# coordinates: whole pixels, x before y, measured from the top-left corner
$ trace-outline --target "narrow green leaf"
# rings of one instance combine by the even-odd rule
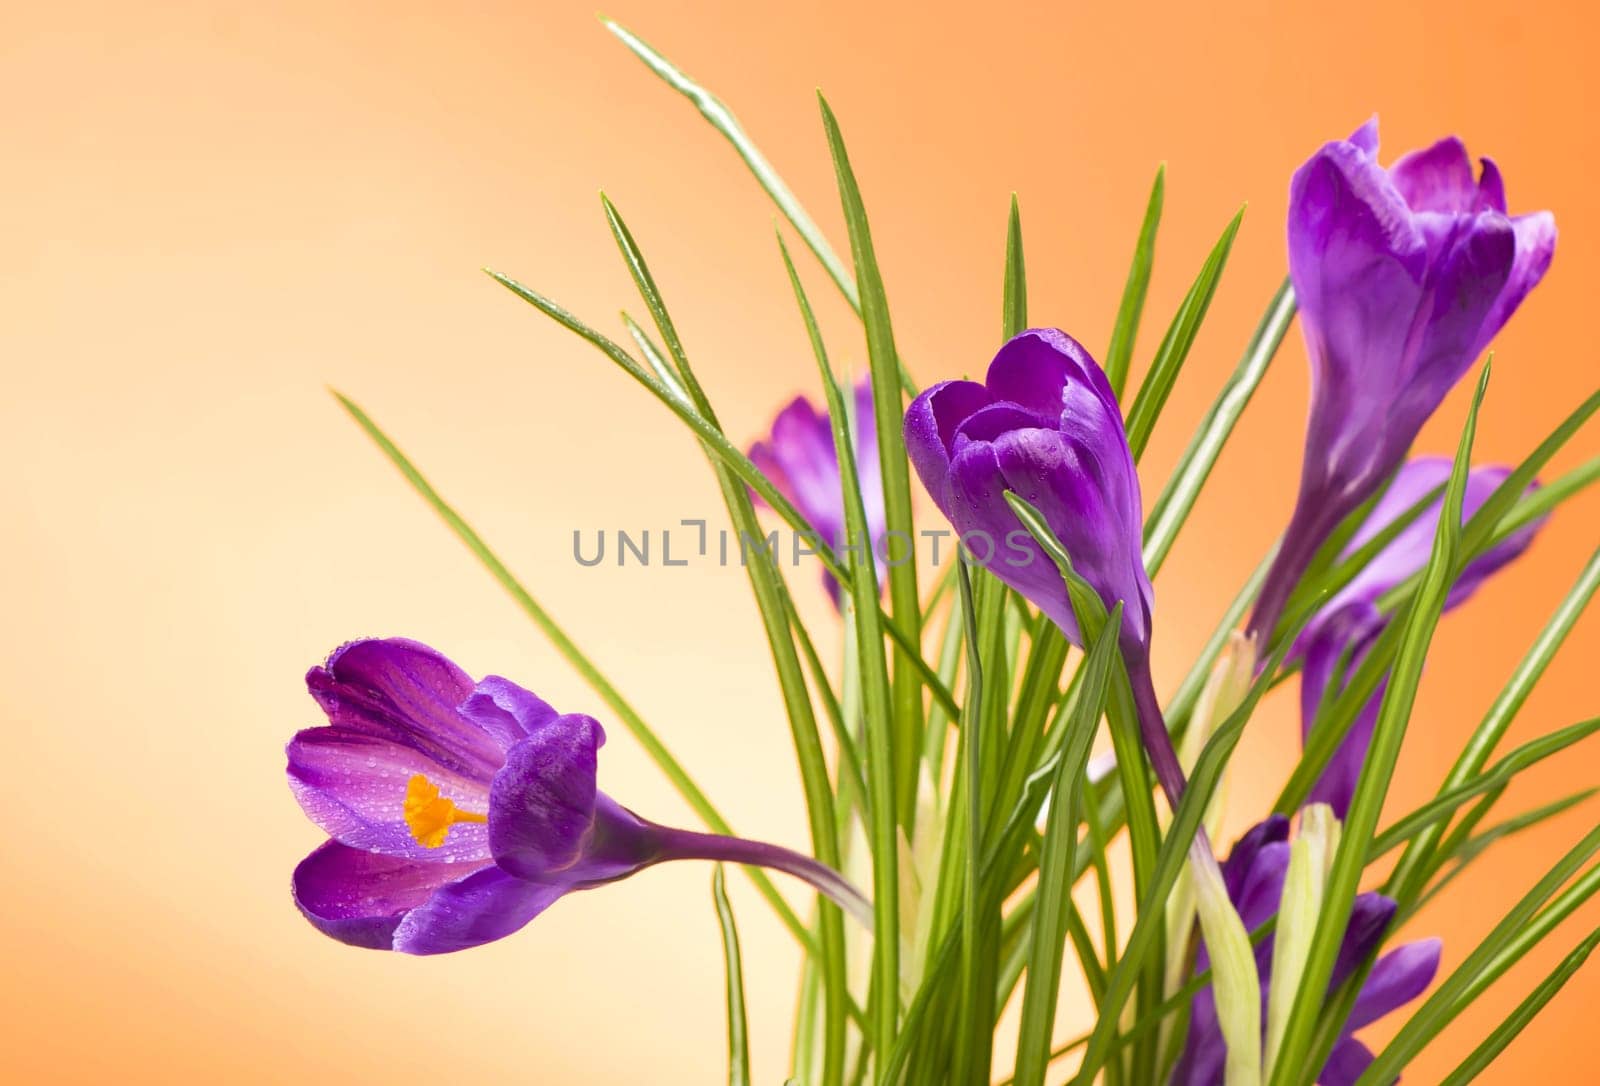
[[[1146,960],[1157,945],[1165,920],[1163,905],[1187,859],[1191,844],[1200,839],[1201,819],[1244,728],[1268,685],[1267,675],[1282,660],[1283,647],[1255,683],[1240,706],[1215,732],[1202,750],[1161,845],[1154,875],[1140,896],[1134,926],[1108,982],[1106,995],[1075,1081],[1080,1086],[1088,1086],[1111,1053],[1122,1009]],[[1141,1020],[1153,1015],[1155,1007],[1140,1015]],[[1160,956],[1153,959],[1159,968]]]
[[[433,510],[480,561],[513,600],[614,713],[707,827],[718,834],[736,835],[731,826],[645,721],[523,586],[466,521],[439,494],[392,441],[359,406],[339,392],[333,393],[344,408]],[[794,936],[814,953],[817,948],[808,930],[764,873],[750,866],[743,869]]]
[[[1518,773],[1600,731],[1600,716],[1564,728],[1520,746],[1486,772],[1442,793],[1398,820],[1374,839],[1368,855],[1369,863],[1409,840],[1448,819],[1461,805],[1486,792],[1504,788]]]
[[[744,565],[757,603],[784,702],[802,782],[815,855],[823,864],[836,869],[841,866],[838,828],[834,811],[834,796],[818,725],[791,630],[797,623],[784,581],[772,557],[763,550]],[[615,206],[602,194],[604,212],[623,259],[666,345],[673,366],[698,415],[716,432],[721,433],[715,410],[697,378],[648,264]],[[831,902],[821,901],[820,928],[825,1005],[822,1081],[830,1086],[841,1086],[843,1077],[848,990],[841,914]],[[761,532],[749,490],[706,442],[702,442],[739,539],[760,537]],[[870,556],[866,557],[867,575],[871,577]],[[859,574],[861,562],[852,564]]]
[[[1153,264],[1155,244],[1164,201],[1165,167],[1164,162],[1157,170],[1137,239],[1133,257],[1105,358],[1104,371],[1114,392],[1120,399],[1126,380],[1146,298]]]
[[[1127,435],[1135,461],[1142,455],[1206,314],[1244,213],[1242,207],[1227,226],[1208,256],[1167,331],[1127,416]]]
[[[1600,888],[1600,867],[1592,867],[1546,908],[1540,909],[1556,890],[1569,880],[1600,847],[1600,827],[1594,828],[1536,883],[1449,977],[1434,990],[1358,1080],[1358,1086],[1388,1082],[1482,990],[1536,945],[1557,923]]]
[[[1584,964],[1600,940],[1600,928],[1580,942],[1563,960],[1447,1077],[1440,1086],[1463,1086],[1481,1074],[1543,1009]]]
[[[1144,560],[1148,574],[1153,578],[1164,562],[1234,428],[1271,363],[1296,313],[1296,304],[1291,285],[1285,280],[1274,296],[1250,340],[1241,359],[1205,416],[1147,517],[1144,529]]]
[[[770,163],[745,132],[730,110],[710,92],[699,85],[639,37],[612,20],[601,17],[605,27],[636,55],[660,78],[691,101],[702,114],[732,145],[760,184],[817,258],[850,305],[859,312],[861,305],[854,282],[818,227]]]
[[[856,272],[873,387],[873,398],[886,519],[885,546],[888,555],[890,610],[893,623],[903,631],[911,645],[897,651],[893,677],[895,742],[898,816],[908,828],[914,816],[917,751],[921,750],[922,708],[919,677],[911,660],[920,657],[921,614],[907,456],[902,431],[904,406],[898,381],[900,367],[884,288],[860,191],[836,120],[826,100],[819,95],[819,105],[833,161]],[[890,992],[886,1016],[895,1009],[895,993]]]
[[[1463,553],[1474,556],[1487,547],[1499,523],[1524,496],[1542,468],[1566,443],[1600,407],[1600,390],[1596,390],[1577,408],[1526,458],[1519,464],[1474,513],[1463,531]]]
[[[899,988],[899,834],[896,818],[893,736],[891,728],[891,686],[886,663],[877,602],[879,588],[870,548],[853,561],[849,589],[852,599],[868,747],[867,792],[874,889],[874,979],[877,997],[873,1011],[873,1042],[878,1052],[888,1052],[894,1038]],[[848,538],[867,540],[866,518],[845,401],[830,366],[820,331],[797,272],[780,235],[779,246],[814,353],[827,401],[841,480],[841,492]]]
[[[1079,787],[1107,694],[1107,682],[1121,624],[1122,605],[1118,603],[1091,649],[1083,668],[1085,678],[1069,723],[1069,736],[1051,791],[1051,806],[1039,867],[1039,897],[1034,909],[1030,939],[1031,947],[1017,1048],[1015,1080],[1021,1086],[1042,1086],[1048,1062],[1062,967],[1064,932],[1069,928],[1073,911],[1070,876],[1077,839]]]
[[[1008,340],[1027,328],[1027,293],[1025,263],[1018,201],[1015,193],[1012,193],[1008,223],[1002,313],[1002,340]]]
[[[590,327],[551,300],[511,278],[490,270],[488,274],[501,285],[595,347],[665,404],[744,483],[750,487],[796,532],[816,539],[817,560],[842,583],[852,577],[847,566],[790,501],[765,477],[716,425],[702,416],[688,400],[674,391],[612,340]],[[884,628],[911,664],[911,671],[943,704],[957,711],[955,701],[917,651],[918,640],[885,616]]]
[[[1463,751],[1441,785],[1440,794],[1460,786],[1479,773],[1596,592],[1600,587],[1600,549],[1595,550],[1574,583],[1471,735]],[[1429,830],[1410,845],[1393,872],[1386,887],[1403,907],[1419,893],[1423,883],[1435,866],[1431,861],[1442,834],[1442,827]]]
[[[732,909],[726,893],[723,866],[718,863],[713,869],[712,894],[720,928],[724,953],[729,1061],[728,1086],[750,1086],[749,1054],[740,944]]]
[[[1535,491],[1520,498],[1495,528],[1490,547],[1532,522],[1550,513],[1558,506],[1600,480],[1600,457],[1594,457],[1556,479],[1542,485]]]
[[[1426,653],[1452,583],[1462,535],[1462,506],[1476,425],[1490,370],[1485,364],[1457,450],[1431,555],[1419,590],[1402,622],[1395,624],[1402,632],[1398,655],[1375,722],[1370,748],[1344,823],[1342,837],[1327,879],[1323,905],[1271,1080],[1272,1086],[1286,1086],[1313,1076],[1322,1063],[1311,1053],[1319,1013],[1327,1002],[1327,989],[1413,706]]]
[[[1407,911],[1407,915],[1418,912],[1475,860],[1501,839],[1514,835],[1559,815],[1599,793],[1600,788],[1587,788],[1503,821],[1481,833],[1465,835],[1460,846],[1451,846],[1448,841],[1441,848],[1432,869],[1436,872],[1445,864],[1455,861],[1450,870],[1431,884],[1426,891],[1417,898]]]

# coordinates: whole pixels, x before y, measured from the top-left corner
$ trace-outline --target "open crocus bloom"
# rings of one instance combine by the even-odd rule
[[[881,587],[889,568],[883,560],[886,521],[871,383],[867,379],[856,385],[852,433],[855,461],[870,541],[847,540],[840,468],[828,413],[817,410],[806,397],[796,397],[775,417],[769,437],[752,445],[748,453],[753,464],[791,501],[830,548],[862,548],[870,543],[879,559],[876,566]],[[824,584],[837,607],[842,594],[836,579],[824,570]]]
[[[352,945],[421,954],[447,953],[501,938],[521,928],[565,893],[616,880],[662,860],[700,858],[759,864],[795,873],[859,914],[866,905],[831,869],[777,846],[673,829],[642,820],[596,788],[597,751],[606,738],[597,720],[581,714],[562,714],[517,684],[493,675],[477,682],[444,656],[415,641],[387,639],[350,642],[308,673],[306,683],[330,722],[298,733],[287,747],[289,785],[307,815],[332,838],[301,862],[292,876],[295,904],[318,930]]]
[[[1439,967],[1441,943],[1435,938],[1400,946],[1379,958],[1366,980],[1328,1060],[1317,1079],[1320,1086],[1351,1086],[1372,1061],[1372,1054],[1352,1033],[1396,1010],[1425,991]],[[1228,893],[1247,929],[1256,930],[1278,912],[1289,862],[1288,819],[1276,814],[1248,831],[1235,845],[1222,870]],[[1188,1038],[1170,1081],[1170,1086],[1223,1086],[1226,1051],[1210,986],[1194,996]],[[1334,991],[1382,941],[1396,908],[1394,901],[1370,891],[1357,895],[1328,989]],[[1270,994],[1273,936],[1269,934],[1256,948],[1256,958],[1264,1009]],[[1196,970],[1205,970],[1209,961],[1202,946]]]
[[[1344,140],[1327,143],[1296,172],[1291,187],[1288,225],[1290,270],[1312,369],[1312,398],[1298,501],[1250,627],[1269,637],[1287,596],[1329,534],[1397,469],[1420,428],[1547,271],[1557,241],[1554,219],[1548,212],[1509,216],[1502,174],[1488,158],[1477,177],[1463,143],[1452,137],[1402,157],[1388,169],[1377,163],[1378,135],[1375,119]]]

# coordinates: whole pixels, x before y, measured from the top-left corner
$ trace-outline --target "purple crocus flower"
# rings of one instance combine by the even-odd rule
[[[1351,1086],[1372,1061],[1374,1055],[1352,1034],[1397,1009],[1425,991],[1438,969],[1441,945],[1437,938],[1402,945],[1379,958],[1366,980],[1338,1040],[1316,1081],[1323,1086]],[[1247,929],[1255,930],[1277,913],[1289,862],[1288,819],[1276,814],[1248,831],[1235,845],[1222,870],[1229,895]],[[1211,988],[1207,986],[1193,997],[1188,1037],[1170,1080],[1171,1086],[1222,1086],[1226,1053]],[[1356,966],[1380,945],[1397,907],[1392,900],[1372,891],[1357,895],[1329,984],[1330,994],[1354,972]],[[1269,935],[1256,947],[1256,962],[1262,984],[1263,1022],[1271,980],[1273,936]],[[1197,963],[1197,972],[1209,967],[1203,945]]]
[[[1305,659],[1301,681],[1302,737],[1308,739],[1319,706],[1330,694],[1327,688],[1347,657],[1339,685],[1340,690],[1389,620],[1375,607],[1380,597],[1422,570],[1429,561],[1443,498],[1438,499],[1376,555],[1370,564],[1321,608],[1296,647]],[[1356,718],[1309,797],[1309,802],[1325,802],[1340,819],[1345,816],[1364,762],[1384,690],[1381,684]],[[1448,480],[1452,462],[1443,458],[1422,458],[1406,463],[1347,545],[1346,554],[1358,548],[1404,512]],[[1492,574],[1524,552],[1544,523],[1543,518],[1529,523],[1469,563],[1452,586],[1445,603],[1446,610],[1459,606]],[[1510,473],[1500,465],[1475,468],[1468,475],[1463,504],[1463,522],[1469,519]]]
[[[672,829],[644,820],[596,789],[597,753],[605,738],[599,722],[583,714],[563,714],[510,680],[491,676],[477,682],[444,656],[414,640],[386,639],[349,642],[307,673],[307,685],[330,722],[298,733],[287,747],[289,784],[305,813],[332,838],[297,865],[292,882],[295,902],[309,921],[325,934],[351,945],[421,954],[452,952],[511,935],[565,894],[622,878],[663,860],[699,858],[769,866],[801,877],[870,923],[870,907],[836,872],[790,850],[746,840]]]
[[[769,437],[750,446],[749,459],[805,517],[823,541],[836,550],[857,544],[847,539],[840,469],[828,414],[815,408],[803,395],[790,402],[774,419]],[[886,518],[870,379],[856,386],[852,437],[865,514],[875,553],[881,556],[886,530]],[[823,582],[836,606],[842,601],[841,589],[835,578],[824,569]],[[877,564],[880,587],[886,576],[887,567],[881,559]]]
[[[1152,590],[1141,556],[1142,506],[1139,483],[1116,398],[1099,366],[1078,342],[1058,329],[1030,329],[1004,343],[989,366],[985,382],[945,381],[926,389],[910,404],[904,425],[907,451],[928,493],[956,529],[972,558],[1043,610],[1074,644],[1082,644],[1064,581],[1053,562],[1027,532],[1003,496],[1010,489],[1038,509],[1070,554],[1077,572],[1098,591],[1108,609],[1120,600],[1125,603],[1122,639],[1125,651],[1148,653]]]
[[[1548,211],[1509,217],[1501,173],[1487,158],[1477,179],[1463,143],[1452,137],[1400,158],[1389,170],[1377,164],[1378,136],[1375,118],[1346,140],[1327,144],[1296,172],[1290,189],[1289,264],[1312,368],[1313,392],[1298,502],[1252,619],[1251,630],[1270,636],[1288,596],[1322,543],[1343,518],[1369,498],[1400,463],[1419,429],[1544,274],[1554,254],[1555,223]]]
[[[1036,507],[1069,554],[1076,572],[1095,589],[1109,610],[1120,600],[1125,604],[1120,640],[1137,701],[1144,742],[1162,786],[1174,804],[1183,787],[1183,775],[1166,730],[1149,672],[1152,589],[1142,558],[1142,505],[1139,481],[1116,397],[1098,364],[1076,340],[1058,329],[1028,329],[1006,342],[992,360],[984,382],[944,381],[925,390],[909,405],[904,428],[908,454],[922,482],[975,561],[1040,608],[1075,645],[1083,646],[1063,577],[1005,500],[1008,489]]]

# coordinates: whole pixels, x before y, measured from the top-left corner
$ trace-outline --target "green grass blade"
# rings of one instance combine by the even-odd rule
[[[750,1086],[748,1039],[740,944],[732,909],[726,893],[723,866],[718,863],[713,869],[712,894],[720,928],[724,954],[729,1061],[728,1086]]]
[[[1432,869],[1436,871],[1446,863],[1454,861],[1454,866],[1429,886],[1406,911],[1407,916],[1418,912],[1437,894],[1497,841],[1516,834],[1563,813],[1599,793],[1600,788],[1587,788],[1505,820],[1477,835],[1465,834],[1460,846],[1451,846],[1447,840],[1436,857],[1436,863]],[[1485,802],[1494,799],[1492,794]]]
[[[1072,920],[1071,876],[1077,839],[1079,789],[1098,722],[1105,705],[1109,672],[1121,626],[1121,603],[1113,611],[1083,665],[1084,681],[1067,728],[1070,734],[1051,789],[1051,806],[1039,867],[1039,896],[1034,909],[1030,938],[1031,947],[1017,1046],[1015,1081],[1021,1086],[1042,1086],[1049,1058],[1064,951],[1063,938]],[[1085,967],[1096,960],[1091,949]]]
[[[826,101],[819,94],[819,105],[834,165],[861,296],[861,310],[872,377],[874,407],[886,519],[886,552],[894,556],[898,542],[905,544],[906,560],[889,563],[890,612],[893,623],[904,632],[912,647],[898,649],[893,675],[895,748],[903,753],[897,765],[903,782],[910,766],[910,781],[915,782],[915,758],[910,754],[921,749],[922,707],[920,690],[922,682],[911,659],[919,658],[921,614],[907,456],[903,436],[904,405],[899,384],[900,367],[885,293],[861,196],[836,119]],[[910,826],[914,815],[915,791],[902,788],[897,809],[903,825]]]
[[[1463,535],[1463,550],[1466,555],[1476,555],[1488,546],[1500,522],[1523,497],[1537,474],[1600,407],[1600,390],[1596,390],[1581,404],[1521,463],[1517,466],[1476,511],[1465,527]]]
[[[1025,262],[1018,201],[1015,193],[1012,193],[1008,222],[1002,311],[1002,339],[1008,340],[1027,328],[1027,292]]]
[[[1398,654],[1379,709],[1367,757],[1345,820],[1340,843],[1327,878],[1322,907],[1271,1080],[1271,1086],[1286,1086],[1313,1077],[1321,1064],[1312,1051],[1319,1013],[1327,1002],[1327,989],[1412,710],[1426,654],[1452,584],[1462,535],[1462,505],[1479,411],[1490,371],[1485,365],[1456,453],[1431,554],[1419,591],[1402,622]]]
[[[1165,163],[1157,169],[1137,239],[1133,257],[1104,361],[1104,371],[1115,394],[1120,398],[1124,389],[1146,299],[1153,263],[1155,244],[1164,201]]]
[[[866,728],[867,752],[867,799],[874,888],[874,979],[876,998],[872,1011],[872,1039],[876,1052],[887,1052],[892,1046],[898,1013],[899,975],[899,838],[896,817],[893,734],[890,714],[892,693],[879,620],[877,579],[870,548],[852,564],[852,577],[848,584],[852,599]],[[813,350],[826,396],[839,467],[847,538],[867,539],[866,519],[845,401],[832,372],[818,326],[795,267],[780,236],[780,249]]]
[[[842,866],[833,790],[810,693],[791,630],[798,624],[785,583],[771,555],[762,550],[744,564],[759,611],[785,706],[806,802],[814,853],[823,864],[836,869]],[[675,370],[696,411],[714,431],[721,433],[714,407],[700,385],[648,264],[615,206],[602,194],[603,209],[624,261],[666,345]],[[821,901],[819,918],[825,1004],[822,1082],[832,1086],[843,1083],[848,996],[841,914],[831,902]],[[749,490],[706,442],[702,442],[723,496],[733,526],[741,539],[760,537],[760,527]],[[870,577],[870,555],[865,562]]]
[[[1213,403],[1147,517],[1144,529],[1144,561],[1150,577],[1155,577],[1182,528],[1231,433],[1271,363],[1295,316],[1296,304],[1291,286],[1286,279],[1273,297],[1235,369]]]
[[[1600,479],[1600,457],[1595,457],[1542,486],[1531,494],[1524,495],[1501,520],[1494,533],[1491,546],[1539,518],[1547,515],[1557,507]]]
[[[1543,1009],[1585,963],[1600,940],[1600,928],[1585,938],[1469,1055],[1446,1078],[1440,1086],[1461,1086],[1472,1081],[1485,1070]]]
[[[1600,585],[1600,549],[1595,551],[1477,727],[1440,788],[1441,793],[1461,785],[1481,770],[1573,628]],[[1443,831],[1440,827],[1423,834],[1408,848],[1388,881],[1387,888],[1403,906],[1416,895],[1433,867],[1432,857]]]
[[[1161,847],[1154,875],[1140,896],[1136,919],[1121,956],[1111,974],[1095,1028],[1091,1034],[1075,1083],[1088,1086],[1111,1053],[1121,1011],[1146,960],[1157,946],[1165,921],[1163,905],[1173,888],[1197,834],[1205,810],[1249,718],[1269,685],[1266,677],[1281,659],[1283,649],[1258,679],[1236,711],[1214,733],[1201,752]],[[1154,1006],[1140,1015],[1141,1022],[1156,1013]],[[1160,955],[1153,958],[1159,969]]]
[[[701,113],[732,145],[760,184],[817,258],[853,309],[860,311],[861,305],[854,282],[818,227],[770,163],[745,132],[730,110],[713,94],[699,85],[643,40],[613,20],[602,18],[604,26],[648,66],[657,76],[692,102]]]
[[[512,574],[470,525],[447,503],[403,453],[357,404],[336,391],[333,395],[424,500],[471,551],[520,608],[608,706],[704,824],[714,832],[731,836],[736,832],[641,716]],[[808,930],[765,874],[754,868],[743,868],[795,938],[814,952],[818,949]]]
[[[1483,989],[1548,934],[1551,927],[1600,887],[1600,867],[1591,868],[1552,904],[1541,911],[1546,901],[1600,849],[1600,827],[1594,828],[1569,852],[1517,903],[1450,976],[1434,990],[1358,1080],[1358,1086],[1387,1082],[1470,1002],[1470,997]]]
[[[1208,256],[1167,331],[1127,416],[1128,441],[1136,462],[1142,455],[1207,312],[1244,213],[1242,207],[1227,226]]]
[[[1564,750],[1600,730],[1600,716],[1563,728],[1518,747],[1488,771],[1440,794],[1400,819],[1374,839],[1368,857],[1369,863],[1409,840],[1446,820],[1462,805],[1476,797],[1492,790],[1503,789],[1518,773]]]

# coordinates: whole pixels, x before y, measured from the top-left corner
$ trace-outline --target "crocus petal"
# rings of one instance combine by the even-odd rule
[[[945,478],[950,469],[953,452],[952,444],[957,427],[974,412],[993,402],[993,398],[982,384],[969,381],[945,381],[926,388],[908,407],[904,425],[905,438],[908,454],[926,488],[943,509]]]
[[[1068,396],[1076,389],[1087,389],[1115,412],[1116,400],[1107,380],[1085,350],[1076,340],[1058,329],[1037,328],[1026,330],[1006,342],[990,364],[985,383],[991,395],[1019,405],[1045,418],[1050,425],[1059,422]]]
[[[1289,819],[1282,814],[1274,814],[1255,825],[1238,839],[1230,851],[1228,858],[1222,866],[1225,886],[1232,901],[1238,902],[1246,879],[1255,864],[1257,854],[1267,845],[1288,841]]]
[[[1226,1049],[1217,1015],[1213,989],[1208,984],[1192,998],[1189,1028],[1183,1051],[1175,1066],[1169,1082],[1170,1086],[1222,1086]]]
[[[426,903],[435,893],[485,867],[487,860],[475,866],[418,862],[347,847],[336,842],[327,842],[309,855],[293,871],[292,886],[295,903],[313,925],[329,936],[347,944],[376,949],[391,949],[394,932],[408,912]]]
[[[1376,1021],[1421,995],[1433,981],[1440,964],[1442,944],[1437,937],[1400,946],[1379,959],[1362,987],[1345,1028],[1348,1033]]]
[[[1330,979],[1330,989],[1338,987],[1352,973],[1357,963],[1363,960],[1380,945],[1397,908],[1393,900],[1375,892],[1358,894],[1353,903],[1351,915]]]
[[[1321,705],[1340,693],[1374,641],[1384,628],[1386,620],[1371,601],[1356,598],[1321,618],[1303,640],[1305,664],[1301,680],[1301,729],[1303,742],[1309,741]],[[1382,682],[1358,714],[1308,796],[1308,802],[1328,803],[1337,818],[1345,817],[1362,770],[1385,687]],[[1341,663],[1344,667],[1337,691],[1327,689]]]
[[[1131,470],[1108,470],[1088,443],[1061,431],[1013,430],[994,441],[995,457],[1007,487],[1036,507],[1073,559],[1074,570],[1098,591],[1108,611],[1119,601],[1124,602],[1124,642],[1141,646],[1148,645],[1153,592],[1137,546],[1140,502],[1137,477]],[[1005,522],[1020,529],[1020,522],[1010,513]],[[990,570],[1005,580],[1007,574],[990,563]],[[1120,545],[1105,545],[1112,540],[1130,541]],[[1054,574],[1054,563],[1044,559]]]
[[[1491,158],[1485,157],[1481,161],[1481,172],[1478,188],[1479,199],[1476,207],[1493,209],[1505,214],[1508,208],[1503,177],[1496,163]]]
[[[1349,138],[1348,142],[1355,146],[1369,157],[1375,158],[1379,149],[1379,119],[1375,114],[1359,127]]]
[[[605,742],[603,728],[590,716],[569,713],[544,722],[510,750],[504,768],[496,775],[490,793],[488,835],[493,857],[504,870],[525,879],[549,881],[576,862],[582,852],[595,813],[597,750]]]
[[[1515,238],[1515,252],[1512,269],[1505,285],[1480,330],[1481,348],[1499,331],[1529,293],[1544,277],[1552,261],[1557,238],[1554,216],[1548,212],[1537,212],[1512,218],[1511,223]]]
[[[309,818],[331,837],[355,849],[370,850],[419,861],[463,863],[487,860],[490,853],[485,825],[466,821],[452,826],[441,846],[430,848],[417,841],[405,820],[403,809],[410,777],[422,774],[460,808],[482,814],[488,804],[488,782],[459,773],[455,767],[434,760],[417,747],[339,725],[311,728],[298,733],[287,746],[289,787]]]
[[[1471,160],[1464,145],[1452,135],[1439,141],[1431,147],[1406,154],[1391,167],[1390,174],[1396,186],[1413,211],[1438,211],[1459,212],[1472,210],[1477,202],[1478,188],[1474,178]]]
[[[1343,1037],[1336,1043],[1317,1081],[1320,1086],[1353,1086],[1373,1061],[1375,1056],[1363,1043],[1351,1037]]]
[[[1065,583],[1053,561],[1023,528],[1003,496],[1008,485],[993,443],[976,442],[965,445],[951,466],[941,506],[975,559],[993,574],[1037,605],[1075,642],[1080,640]],[[1025,431],[1039,436],[1044,439],[1045,431]]]
[[[540,884],[523,881],[492,865],[444,886],[403,917],[393,932],[393,949],[409,954],[426,955],[453,952],[491,942],[516,932],[568,891],[562,884]]]
[[[1431,294],[1431,304],[1421,315],[1427,330],[1415,343],[1407,370],[1407,381],[1392,411],[1409,422],[1412,435],[1472,364],[1489,339],[1488,322],[1512,274],[1518,244],[1510,221],[1497,212],[1485,211],[1469,219],[1457,217],[1447,228],[1449,237],[1441,244],[1441,254],[1432,261],[1426,282]],[[1425,215],[1417,217],[1431,237],[1437,234]]]
[[[411,746],[462,776],[488,782],[503,760],[503,751],[493,738],[457,713],[457,707],[474,689],[472,678],[436,650],[405,638],[354,641],[333,652],[324,666],[312,668],[305,679],[310,690],[333,724]]]
[[[547,702],[510,680],[491,675],[479,682],[472,693],[459,705],[459,713],[490,735],[505,751],[559,714]]]

